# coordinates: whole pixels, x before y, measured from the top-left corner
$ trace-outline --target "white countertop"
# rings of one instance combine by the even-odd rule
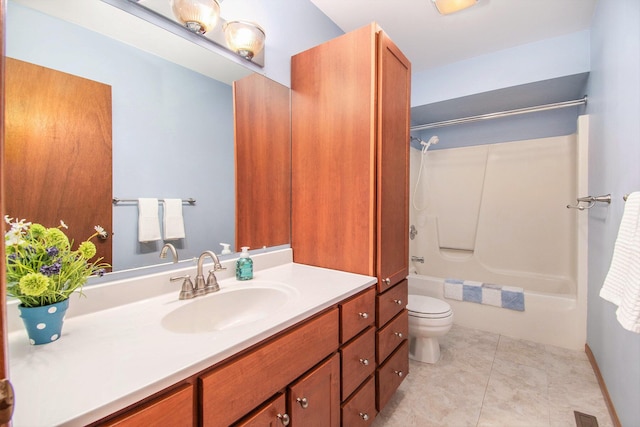
[[[70,317],[65,320],[61,339],[50,344],[35,346],[29,344],[24,330],[19,329],[9,334],[10,377],[15,390],[15,411],[12,424],[17,427],[27,426],[84,425],[108,415],[195,374],[228,357],[374,284],[376,278],[297,264],[290,262],[278,266],[256,271],[253,281],[239,282],[232,278],[220,280],[221,292],[240,287],[249,287],[262,281],[278,282],[293,289],[291,300],[272,315],[257,321],[221,331],[198,333],[174,333],[162,327],[162,318],[175,309],[201,298],[215,298],[216,293],[190,300],[178,301],[180,283],[172,284],[173,291],[130,303]],[[83,300],[74,300],[71,304],[81,304]],[[108,290],[109,284],[102,291]]]

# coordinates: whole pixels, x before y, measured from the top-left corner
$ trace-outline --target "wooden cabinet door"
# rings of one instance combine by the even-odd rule
[[[236,178],[236,251],[244,245],[253,249],[290,243],[291,182],[290,105],[290,89],[259,74],[254,74],[233,83]],[[257,98],[265,102],[256,102]]]
[[[377,280],[393,285],[408,275],[409,187],[410,90],[411,74],[411,65],[409,61],[383,31],[378,31],[377,91],[378,95],[377,109],[378,113],[377,132],[377,214]]]
[[[111,86],[58,71],[6,57],[5,90],[5,145],[3,170],[5,187],[4,214],[48,227],[57,227],[62,219],[70,228],[64,231],[76,245],[95,233],[94,226],[101,225],[109,234],[112,229],[112,119]],[[108,263],[112,261],[112,238],[104,240],[94,239],[98,256]]]
[[[286,400],[283,393],[279,393],[274,399],[264,405],[255,412],[240,422],[234,425],[234,427],[280,427],[285,425],[289,417],[286,413]]]
[[[333,356],[305,375],[295,383],[289,387],[289,404],[292,427],[340,427],[340,359],[338,353]],[[296,357],[294,352],[291,356]]]

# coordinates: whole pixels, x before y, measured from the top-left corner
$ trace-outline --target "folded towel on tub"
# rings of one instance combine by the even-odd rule
[[[445,279],[444,284],[444,297],[450,299],[489,305],[519,311],[524,311],[524,292],[523,288],[510,286],[502,286],[493,284],[467,280],[453,279]]]

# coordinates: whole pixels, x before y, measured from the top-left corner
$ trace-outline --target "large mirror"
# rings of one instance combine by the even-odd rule
[[[158,258],[164,240],[144,243],[138,240],[138,206],[135,200],[141,197],[195,199],[195,204],[183,203],[186,238],[170,242],[177,248],[181,260],[191,260],[205,250],[222,251],[221,243],[229,243],[235,251],[235,223],[233,81],[258,71],[237,61],[224,60],[220,63],[212,64],[201,48],[189,46],[182,49],[173,45],[172,54],[203,55],[195,59],[193,67],[186,67],[147,51],[86,28],[87,10],[79,10],[79,25],[48,15],[46,3],[54,3],[56,7],[64,7],[64,2],[9,0],[7,7],[6,56],[110,85],[112,92],[112,149],[113,197],[134,201],[113,204],[112,264],[115,272],[168,262]],[[181,42],[147,35],[148,24],[135,17],[118,16],[120,25],[135,33],[135,26],[140,25],[144,32],[136,35],[141,43],[172,44]],[[87,8],[98,3],[99,7],[117,9],[93,0],[89,2],[72,2],[74,7]],[[106,21],[105,9],[94,20]],[[89,197],[78,201],[80,210],[82,203],[91,203]],[[11,197],[11,188],[6,188],[7,197]],[[14,217],[22,214],[6,212]]]

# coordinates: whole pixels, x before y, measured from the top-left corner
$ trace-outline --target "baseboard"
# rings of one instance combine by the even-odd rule
[[[601,373],[594,356],[588,344],[585,344],[585,352],[588,358],[593,370],[595,374],[606,404],[608,410],[613,423],[614,427],[622,427],[614,406]]]

